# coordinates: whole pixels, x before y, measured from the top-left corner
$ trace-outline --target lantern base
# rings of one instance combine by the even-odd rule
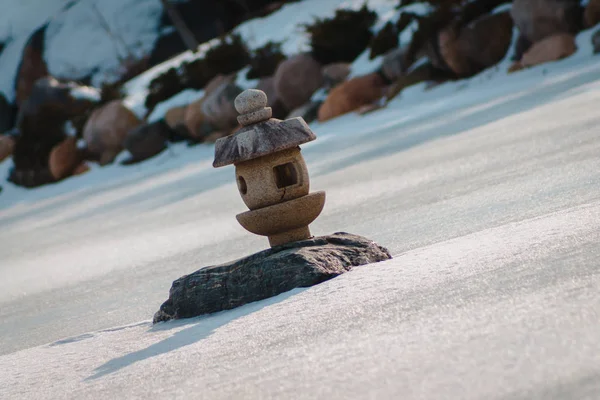
[[[336,234],[313,238],[280,245],[223,265],[204,267],[173,282],[168,299],[155,314],[154,322],[193,317],[235,308],[256,301],[272,297],[296,288],[304,288],[319,284],[349,271],[356,266],[383,261],[391,258],[389,251],[366,238],[348,233],[336,233]]]
[[[289,231],[279,234],[273,235],[268,237],[270,246],[273,247],[281,245],[287,243],[299,241],[309,239],[312,237],[308,226]]]
[[[248,231],[261,236],[268,236],[272,247],[288,243],[309,239],[311,236],[308,226],[311,223],[319,216],[324,206],[326,196],[324,191],[318,191],[295,199],[238,214],[236,217],[239,223]]]

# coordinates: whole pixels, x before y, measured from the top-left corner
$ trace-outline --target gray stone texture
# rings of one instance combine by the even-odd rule
[[[273,119],[249,126],[244,127],[234,134],[220,139],[215,143],[215,157],[213,167],[221,167],[232,164],[250,160],[280,151],[296,147],[302,144],[316,139],[315,135],[308,126],[305,121],[300,118],[295,118],[282,121]]]
[[[173,319],[188,318],[234,308],[252,302],[272,297],[296,288],[314,286],[349,271],[352,267],[386,260],[392,258],[388,250],[363,237],[346,233],[335,234],[287,244],[268,249],[239,260],[218,266],[209,266],[175,280],[172,285],[168,299],[154,315],[154,323]]]

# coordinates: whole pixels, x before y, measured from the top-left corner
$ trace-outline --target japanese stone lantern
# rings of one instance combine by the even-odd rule
[[[235,107],[239,114],[238,121],[243,127],[234,134],[220,139],[216,142],[214,168],[234,164],[238,189],[244,202],[251,210],[237,215],[238,222],[247,230],[257,235],[268,236],[271,247],[287,243],[312,238],[308,225],[314,221],[322,211],[325,200],[325,191],[309,193],[309,176],[305,161],[298,146],[317,138],[303,119],[299,117],[283,121],[272,118],[272,110],[267,105],[267,95],[259,90],[250,89],[243,92],[235,100]]]

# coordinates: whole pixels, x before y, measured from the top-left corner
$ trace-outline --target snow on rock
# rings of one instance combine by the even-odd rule
[[[204,90],[199,90],[187,89],[156,105],[152,112],[148,117],[148,122],[150,123],[155,122],[163,118],[167,112],[171,109],[175,107],[184,106],[189,104],[203,97],[204,95]]]
[[[26,43],[32,33],[45,24],[57,13],[71,1],[67,0],[20,0],[16,1],[5,0],[0,13],[0,43],[4,43],[5,47],[0,53],[0,92],[10,101],[14,100],[15,94],[15,80],[22,53]]]
[[[122,68],[123,60],[130,56],[137,60],[150,53],[157,38],[162,8],[160,0],[80,0],[59,13],[50,21],[46,33],[46,43],[45,56],[50,73],[58,77],[67,77],[71,79],[80,79],[91,76],[93,85],[97,86],[103,82],[116,80],[123,72]]]
[[[282,52],[289,56],[310,50],[309,37],[305,34],[302,25],[313,23],[316,17],[322,18],[334,16],[336,9],[343,8],[360,9],[363,5],[365,0],[303,0],[298,2],[286,4],[280,9],[266,17],[253,19],[245,22],[236,27],[232,32],[240,34],[250,49],[260,48],[270,41],[277,42],[282,42]],[[171,68],[178,68],[183,62],[189,62],[202,57],[207,50],[218,43],[217,38],[201,45],[196,53],[187,51],[165,62],[154,67],[126,83],[125,89],[128,94],[126,101],[129,107],[139,115],[144,115],[146,111],[144,103],[149,83],[155,78]],[[368,7],[383,17],[390,18],[397,3],[397,0],[368,0]],[[245,74],[248,68],[244,68],[239,73],[236,83],[244,89],[254,87],[258,81],[245,79]],[[380,62],[379,58],[369,63],[367,52],[365,60],[363,56],[357,61],[364,71]],[[421,3],[408,6],[416,11],[426,9]]]
[[[84,86],[77,86],[70,89],[70,94],[73,98],[78,99],[85,99],[96,102],[100,101],[101,97],[100,91],[94,87]]]

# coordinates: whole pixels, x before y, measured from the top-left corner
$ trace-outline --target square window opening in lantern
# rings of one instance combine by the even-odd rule
[[[298,184],[298,176],[297,171],[292,162],[280,165],[273,168],[277,188],[279,189],[291,186]]]

